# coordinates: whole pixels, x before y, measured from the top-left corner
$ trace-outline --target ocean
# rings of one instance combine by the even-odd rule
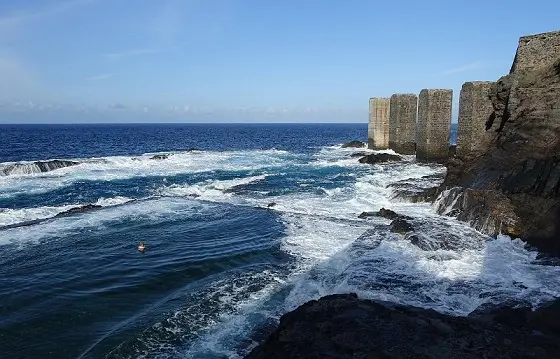
[[[399,189],[417,190],[437,185],[445,173],[444,166],[416,163],[413,155],[401,162],[374,165],[360,164],[352,154],[368,150],[340,147],[349,140],[366,140],[367,124],[124,124],[116,125],[0,125],[0,358],[241,358],[273,329],[281,315],[309,300],[333,293],[357,292],[359,296],[428,308],[452,315],[465,315],[482,306],[538,305],[560,296],[560,267],[542,261],[518,239],[501,236],[493,240],[451,217],[437,215],[432,204],[411,202],[395,196]],[[358,218],[359,213],[387,208],[411,217],[416,239],[388,231],[390,221],[380,217]],[[90,211],[60,215],[73,207],[95,205]],[[140,241],[148,248],[142,253],[137,250]]]

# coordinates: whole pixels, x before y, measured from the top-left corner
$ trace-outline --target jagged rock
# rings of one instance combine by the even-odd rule
[[[152,160],[164,160],[169,158],[169,155],[167,154],[157,154],[159,155],[155,155],[149,158]]]
[[[54,217],[59,217],[63,216],[72,215],[73,214],[86,212],[99,209],[103,207],[100,205],[90,204],[86,204],[88,205],[74,207],[70,209],[60,213],[59,213]]]
[[[366,146],[366,144],[364,142],[356,140],[353,140],[342,145],[341,148],[361,148]]]
[[[405,358],[441,359],[446,358],[478,359],[511,358],[560,358],[560,341],[558,337],[558,318],[560,306],[558,301],[534,312],[529,309],[513,309],[489,311],[481,314],[464,317],[449,316],[430,310],[378,301],[358,299],[356,294],[341,294],[328,296],[308,302],[281,317],[279,325],[266,340],[251,351],[245,359],[364,358],[372,359]]]
[[[350,157],[363,157],[369,155],[370,153],[362,151],[358,152],[357,152],[350,154]]]
[[[268,202],[267,208],[271,208],[277,205],[277,203],[273,202],[269,203]]]
[[[62,168],[73,166],[80,164],[79,162],[64,160],[52,160],[48,161],[37,161],[30,163],[15,163],[7,166],[1,169],[0,172],[2,175],[6,176],[18,174],[25,174],[40,173],[47,172]]]
[[[406,234],[406,233],[414,231],[414,227],[409,223],[405,220],[401,218],[396,218],[398,219],[393,220],[390,225],[390,231],[395,233]]]
[[[357,218],[364,219],[370,217],[376,216],[378,214],[375,212],[363,212],[357,216],[359,217]]]
[[[499,79],[492,87],[489,94],[494,110],[485,125],[487,130],[494,134],[487,143],[483,143],[478,155],[451,159],[448,163],[448,173],[440,190],[458,186],[471,190],[464,194],[459,219],[471,222],[482,222],[485,214],[491,225],[482,226],[482,232],[493,235],[499,232],[500,224],[505,222],[510,229],[504,232],[523,238],[543,252],[560,247],[559,238],[554,236],[556,223],[555,214],[560,208],[560,101],[560,54],[554,63],[532,70],[514,71],[510,74]],[[533,237],[540,240],[531,243]],[[477,214],[477,208],[484,212]]]
[[[412,188],[402,189],[398,189],[394,191],[393,199],[404,199],[408,201],[413,203],[424,202],[434,202],[439,192],[439,186],[423,189]]]
[[[401,161],[403,157],[396,155],[384,153],[379,153],[377,154],[370,154],[359,159],[358,161],[361,163],[373,164],[386,162],[390,162]]]

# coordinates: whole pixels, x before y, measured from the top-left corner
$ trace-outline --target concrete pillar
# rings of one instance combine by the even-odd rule
[[[387,149],[389,140],[389,114],[390,98],[370,98],[369,103],[369,112],[368,135],[368,148],[377,150],[382,149]]]
[[[450,128],[452,112],[452,99],[453,91],[450,89],[422,89],[419,95],[418,104],[418,110],[416,160],[423,162],[440,162],[444,161],[449,157],[450,137]]]
[[[389,132],[389,147],[398,153],[410,155],[415,153],[416,145],[417,100],[416,94],[393,94],[390,99]]]
[[[476,153],[483,149],[490,139],[491,134],[486,132],[486,123],[493,111],[492,103],[488,96],[492,82],[486,82],[478,81],[476,82],[467,82],[463,84],[460,94],[459,105],[457,147],[456,152],[457,156],[464,156],[471,153]]]

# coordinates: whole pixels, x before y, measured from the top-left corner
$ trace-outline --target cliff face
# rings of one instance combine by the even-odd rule
[[[560,48],[554,46],[552,54],[548,51],[542,62],[521,57],[530,52],[524,50],[530,41],[525,37],[520,40],[520,45],[510,74],[499,79],[490,89],[489,94],[494,110],[486,124],[486,130],[492,132],[491,139],[481,150],[482,155],[450,159],[448,166],[448,173],[443,185],[445,190],[438,202],[438,212],[457,214],[459,219],[469,222],[476,228],[488,234],[507,233],[526,240],[544,252],[560,254],[559,224],[557,214],[560,209]],[[560,33],[552,33],[557,35],[554,40],[560,39]],[[554,54],[557,60],[550,60]],[[519,63],[532,65],[520,66]],[[462,187],[450,190],[454,186]]]

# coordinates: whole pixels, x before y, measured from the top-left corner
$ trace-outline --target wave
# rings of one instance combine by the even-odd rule
[[[79,165],[80,163],[75,161],[65,160],[58,160],[54,160],[42,161],[28,162],[22,162],[10,164],[7,164],[0,168],[0,174],[4,176],[19,175],[25,175],[48,172],[67,167]]]
[[[135,200],[127,197],[118,196],[111,198],[99,198],[96,202],[88,204],[72,204],[60,206],[46,206],[30,208],[12,209],[0,209],[0,230],[14,228],[21,226],[26,226],[34,224],[38,224],[49,219],[59,217],[65,214],[71,214],[85,212],[102,207],[109,207],[121,205]]]

